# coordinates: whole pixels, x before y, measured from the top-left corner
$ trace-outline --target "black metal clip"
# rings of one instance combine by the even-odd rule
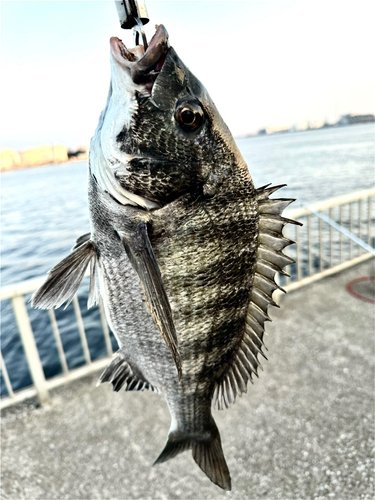
[[[121,28],[126,29],[134,28],[134,35],[135,45],[139,45],[139,38],[141,35],[145,51],[147,50],[148,45],[144,29],[144,25],[149,22],[148,14],[144,0],[125,0],[117,1],[115,0],[117,10],[120,22]]]

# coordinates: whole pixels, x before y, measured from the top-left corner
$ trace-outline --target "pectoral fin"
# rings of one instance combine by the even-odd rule
[[[75,250],[58,264],[49,272],[48,277],[44,284],[32,295],[32,306],[41,309],[50,309],[54,307],[58,308],[66,301],[66,308],[72,300],[80,285],[89,264],[91,264],[91,277],[89,297],[88,303],[90,308],[94,304],[97,296],[96,289],[96,273],[97,257],[94,245],[90,240],[87,240],[74,249]]]
[[[130,260],[140,279],[145,295],[150,312],[174,358],[180,379],[182,373],[180,356],[177,345],[177,338],[170,305],[163,283],[159,267],[154,255],[147,231],[147,224],[143,221],[137,221],[133,219],[129,230],[119,233],[122,239],[125,249]]]

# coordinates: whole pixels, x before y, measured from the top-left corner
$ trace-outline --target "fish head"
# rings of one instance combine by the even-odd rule
[[[121,203],[138,205],[149,210],[163,206],[186,193],[213,196],[231,173],[234,165],[247,168],[228,129],[217,110],[206,89],[184,64],[169,44],[167,31],[163,25],[159,25],[146,51],[142,45],[128,50],[119,38],[110,39],[111,55],[111,83],[106,107],[100,118],[98,127],[91,143],[90,158],[90,168],[102,189],[107,191]]]

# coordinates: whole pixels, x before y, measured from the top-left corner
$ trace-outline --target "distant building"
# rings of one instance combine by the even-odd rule
[[[258,135],[266,135],[267,133],[266,129],[261,129],[258,131]]]
[[[22,166],[34,166],[53,163],[59,163],[64,162],[68,160],[67,150],[65,146],[61,145],[55,145],[53,146],[41,146],[24,151],[20,152]]]
[[[76,159],[80,161],[88,159],[88,147],[84,146],[81,146],[75,150],[68,150],[67,153],[69,160],[71,160]]]
[[[21,159],[19,154],[17,151],[7,148],[2,148],[1,151],[1,170],[11,170],[14,168],[19,168],[21,165]]]
[[[336,124],[340,126],[356,124],[363,123],[367,123],[374,122],[375,120],[375,119],[374,115],[370,114],[362,115],[356,115],[346,114],[348,115],[343,115]]]
[[[285,133],[289,131],[290,125],[279,124],[281,125],[271,126],[267,126],[266,128],[266,132],[267,134],[280,133]]]
[[[68,160],[68,156],[66,147],[62,145],[56,145],[52,146],[41,146],[24,151],[19,152],[6,148],[1,148],[1,170],[10,170],[20,168],[24,168],[41,165],[66,162]]]

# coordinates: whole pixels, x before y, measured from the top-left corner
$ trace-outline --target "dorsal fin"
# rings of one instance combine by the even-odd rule
[[[281,217],[282,212],[294,199],[268,199],[271,194],[285,185],[272,187],[268,185],[257,189],[257,196],[259,208],[259,241],[256,268],[251,296],[247,314],[243,337],[228,369],[220,378],[216,384],[213,397],[213,404],[219,409],[227,408],[235,401],[236,397],[247,391],[247,381],[253,382],[253,375],[258,376],[258,368],[262,368],[258,356],[261,355],[267,359],[263,351],[265,347],[263,342],[264,326],[265,322],[270,320],[267,310],[269,305],[277,306],[272,297],[273,292],[277,289],[284,291],[275,281],[275,273],[288,274],[283,271],[283,267],[295,261],[282,253],[282,249],[294,242],[283,236],[283,227],[288,223],[302,225],[298,222]]]
[[[155,392],[159,392],[157,388],[152,385],[134,365],[132,366],[125,358],[120,349],[116,354],[116,356],[101,375],[98,381],[97,386],[105,382],[111,382],[113,386],[113,390],[117,392],[126,384],[125,391],[142,391],[147,389]]]

